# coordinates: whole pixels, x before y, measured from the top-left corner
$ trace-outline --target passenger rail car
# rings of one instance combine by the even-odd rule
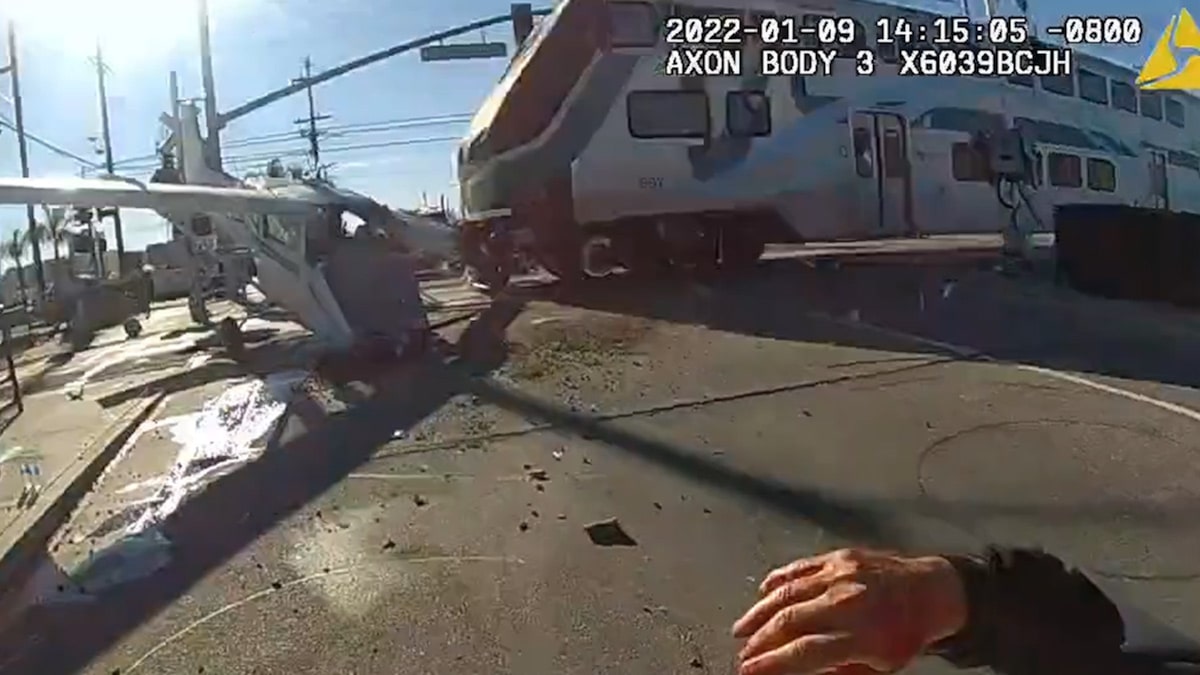
[[[1070,76],[952,77],[898,76],[894,44],[878,44],[875,27],[880,17],[901,17],[927,25],[935,14],[859,0],[750,0],[732,8],[711,5],[720,0],[685,0],[669,3],[604,0],[563,0],[533,31],[475,117],[457,156],[465,220],[483,229],[499,224],[525,237],[537,258],[560,277],[603,273],[612,263],[643,270],[669,264],[741,266],[758,258],[765,243],[999,231],[1009,220],[976,140],[979,132],[1018,128],[1033,142],[1035,163],[1026,227],[1049,230],[1054,204],[1092,201],[1200,211],[1200,111],[1191,95],[1137,90],[1132,69],[1075,51]],[[743,72],[736,76],[671,76],[664,67],[673,46],[664,41],[663,19],[682,12],[697,14],[764,13],[810,23],[819,17],[852,17],[858,27],[852,49],[840,49],[828,74],[763,77],[757,73],[762,46],[751,39],[742,47]],[[857,76],[854,55],[857,49],[871,49],[879,57],[874,75]]]

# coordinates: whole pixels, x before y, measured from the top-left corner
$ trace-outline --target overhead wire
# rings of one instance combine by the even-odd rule
[[[100,164],[84,158],[40,137],[40,136],[25,129],[23,133],[28,140],[50,151],[63,157],[69,158],[90,168],[96,169],[100,169]],[[0,126],[17,131],[16,124],[5,116],[0,115]]]
[[[418,145],[455,142],[461,139],[457,136],[439,136],[346,145],[334,146],[322,148],[322,154]],[[309,147],[295,147],[293,148],[284,148],[274,151],[262,151],[251,154],[234,154],[226,156],[223,160],[231,164],[240,164],[269,161],[278,158],[301,157],[309,154]],[[152,170],[158,167],[158,163],[143,162],[137,165],[128,165],[121,167],[122,171],[133,173]]]
[[[439,115],[397,118],[368,122],[350,123],[326,126],[321,133],[326,137],[338,137],[346,135],[380,133],[405,129],[466,123],[474,116],[470,113],[454,113]],[[288,142],[302,138],[296,130],[251,136],[221,142],[222,148],[232,150],[240,148]],[[128,170],[131,166],[139,167],[146,162],[154,162],[157,167],[158,153],[125,158],[114,162],[114,166]]]

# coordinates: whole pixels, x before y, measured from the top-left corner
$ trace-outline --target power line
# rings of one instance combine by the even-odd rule
[[[469,122],[474,115],[470,113],[458,113],[432,116],[398,118],[371,122],[349,123],[329,126],[325,128],[325,136],[341,136],[354,134],[383,133],[397,130],[454,124]],[[297,138],[297,131],[287,131],[250,136],[221,143],[224,149],[234,149],[292,141]],[[117,161],[113,164],[123,168],[131,164],[138,165],[144,162],[158,160],[159,155],[155,153],[127,158]]]
[[[443,136],[368,143],[321,148],[323,154],[414,145],[454,142],[461,140],[459,136]],[[264,151],[252,154],[227,156],[226,161],[233,163],[240,163],[266,161],[277,158],[300,157],[310,152],[308,148],[286,148],[275,151]],[[124,171],[131,172],[148,171],[158,167],[158,163],[143,163],[139,165],[122,167]]]
[[[59,155],[73,160],[94,169],[99,169],[100,165],[92,161],[88,160],[36,135],[26,129],[24,133],[27,139]],[[16,131],[16,124],[4,116],[0,114],[0,126]]]
[[[384,131],[395,129],[442,125],[470,121],[472,114],[464,113],[391,119],[371,122],[351,123],[327,126],[326,131],[330,133],[364,133],[373,132],[377,130]],[[254,136],[223,142],[223,147],[235,148],[246,145],[268,142],[272,139],[283,140],[295,137],[295,132],[276,132],[274,133]]]

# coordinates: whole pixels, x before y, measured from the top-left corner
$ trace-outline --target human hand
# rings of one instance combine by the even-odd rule
[[[739,675],[806,675],[812,673],[833,673],[837,675],[866,675],[895,672],[910,663],[934,643],[961,631],[966,621],[966,599],[962,583],[950,562],[942,557],[906,557],[859,549],[846,549],[796,561],[772,571],[760,586],[760,600],[733,625],[734,636],[748,640],[739,655]]]

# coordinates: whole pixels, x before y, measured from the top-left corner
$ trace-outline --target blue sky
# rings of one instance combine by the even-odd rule
[[[23,93],[28,130],[74,153],[101,161],[88,137],[100,135],[95,72],[91,59],[98,30],[106,52],[113,144],[117,160],[151,154],[160,133],[157,118],[169,105],[168,72],[179,71],[183,97],[201,96],[194,0],[26,0],[0,8],[0,22],[7,22],[5,11],[19,11]],[[495,0],[210,0],[218,105],[224,111],[297,78],[305,56],[311,56],[318,70],[433,32],[508,11],[509,3]],[[472,114],[504,68],[504,60],[427,63],[408,53],[321,85],[316,91],[319,112],[333,116],[327,126]],[[330,153],[324,158],[339,163],[334,173],[339,182],[398,206],[415,205],[423,194],[455,196],[452,142],[430,140],[462,135],[466,122],[449,122],[325,140],[325,147],[368,144],[375,141],[415,140],[415,144]],[[222,137],[228,142],[294,130],[293,120],[308,114],[305,98],[298,94],[232,123]],[[1058,22],[1063,15],[1125,14],[1131,3],[1114,0],[1029,0],[1031,15],[1040,27]],[[1110,49],[1102,53],[1121,60],[1140,63],[1179,6],[1174,0],[1143,0],[1136,5],[1145,27],[1144,43],[1136,48]],[[140,248],[167,235],[161,222],[150,214],[137,212],[126,215],[126,247]],[[78,175],[79,164],[32,144],[29,156],[34,176]],[[19,176],[16,144],[11,131],[0,131],[0,175]],[[226,151],[227,157],[304,148],[304,140],[294,139]],[[24,224],[24,208],[0,208],[0,238]],[[7,78],[0,78],[0,116],[12,117]],[[503,24],[486,32],[487,39],[511,41],[511,28]],[[952,5],[916,1],[916,6],[954,9]],[[1000,12],[1014,11],[1008,0],[1001,0]],[[149,172],[132,170],[126,172],[142,178]],[[234,164],[239,171],[255,167]]]

